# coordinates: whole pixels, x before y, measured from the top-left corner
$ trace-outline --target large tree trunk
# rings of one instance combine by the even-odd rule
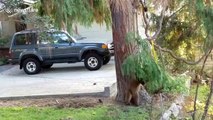
[[[143,102],[150,102],[151,99],[145,89],[140,89],[142,88],[140,83],[138,82],[134,76],[123,76],[122,73],[122,64],[126,57],[132,53],[133,53],[132,49],[130,45],[127,46],[125,43],[125,39],[128,33],[131,32],[138,33],[137,20],[137,16],[135,7],[138,6],[135,4],[140,3],[136,1],[138,0],[109,0],[111,13],[112,17],[112,24],[113,38],[115,53],[115,62],[117,81],[117,93],[116,100],[121,102],[125,102],[126,104],[139,105],[143,104]]]
[[[128,49],[125,43],[125,38],[128,32],[134,32],[134,15],[133,11],[132,0],[109,0],[112,18],[112,24],[113,38],[115,53],[115,62],[117,81],[117,96],[116,98],[118,101],[125,102],[125,98],[127,97],[128,88],[129,84],[128,82],[133,80],[130,80],[126,77],[123,76],[121,70],[122,64],[124,60],[128,55],[128,54],[132,52]]]

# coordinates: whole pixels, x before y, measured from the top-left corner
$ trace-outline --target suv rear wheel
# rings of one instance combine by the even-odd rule
[[[84,61],[85,66],[88,70],[92,70],[91,71],[100,69],[103,64],[103,59],[101,58],[102,57],[95,53],[90,53],[88,54],[87,54]]]
[[[39,73],[41,71],[41,67],[40,63],[37,59],[31,58],[29,58],[23,61],[23,66],[25,73],[31,75]]]

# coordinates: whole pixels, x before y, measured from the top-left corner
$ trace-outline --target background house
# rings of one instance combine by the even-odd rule
[[[5,8],[5,6],[4,5],[0,3],[0,58],[8,58],[9,56],[9,50],[10,42],[12,35],[16,32],[23,31],[21,30],[29,29],[33,28],[33,24],[26,24],[22,21],[24,20],[26,16],[30,16],[36,13],[33,11],[33,7],[32,6],[35,2],[35,0],[23,0],[23,3],[21,4],[19,9],[11,9]]]
[[[32,4],[36,3],[35,2],[34,0],[23,0],[23,2],[18,9],[13,9],[5,8],[3,4],[0,4],[0,36],[10,36],[14,34],[16,32],[18,32],[25,29],[29,29],[33,27],[33,25],[31,24],[27,24],[23,23],[23,21],[25,18],[25,16],[29,16],[36,13],[33,10]]]

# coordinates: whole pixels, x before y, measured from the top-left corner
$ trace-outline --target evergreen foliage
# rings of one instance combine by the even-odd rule
[[[129,76],[133,76],[137,78],[137,80],[141,82],[141,83],[145,83],[145,86],[148,92],[153,93],[165,91],[163,92],[183,92],[186,90],[185,87],[185,82],[184,78],[181,78],[173,77],[167,72],[161,66],[157,64],[153,57],[151,53],[151,49],[149,44],[147,40],[144,40],[142,39],[138,36],[134,38],[130,33],[127,37],[127,42],[133,44],[137,43],[138,47],[138,49],[136,53],[135,54],[131,54],[127,57],[123,63],[122,67],[122,71],[123,75]],[[128,39],[130,38],[131,40]]]
[[[50,1],[50,7],[53,7],[51,8],[47,8],[50,9],[50,15],[48,14],[47,9],[43,8],[46,5],[41,5],[44,4],[43,0],[41,0],[41,4],[39,7],[39,13],[41,16],[46,15],[50,16],[53,20],[53,24],[54,23],[56,27],[61,28],[62,22],[66,25],[68,31],[71,31],[72,29],[72,25],[78,23],[85,26],[90,26],[94,21],[100,24],[101,24],[105,23],[108,27],[108,29],[111,24],[111,16],[109,8],[106,0],[54,0]]]
[[[48,16],[43,16],[43,17],[36,15],[32,15],[34,16],[29,16],[31,17],[27,16],[26,18],[23,22],[27,24],[33,24],[34,28],[37,29],[42,30],[40,31],[45,30],[47,30],[53,28],[52,19]]]
[[[93,0],[93,4],[92,9],[93,14],[94,18],[93,16],[93,21],[95,21],[97,23],[101,24],[105,23],[108,29],[111,27],[111,15],[107,1],[108,2],[107,0]]]
[[[204,33],[199,20],[196,15],[196,12],[190,7],[191,5],[188,1],[178,0],[173,0],[171,5],[169,6],[168,10],[168,14],[164,17],[164,21],[162,27],[161,33],[157,39],[157,45],[158,43],[161,47],[166,48],[172,50],[175,55],[190,61],[196,61],[196,57],[198,57],[198,52],[202,53],[201,49],[203,45],[204,37]],[[165,53],[161,53],[165,67],[169,70],[175,73],[184,73],[182,72],[190,69],[193,69],[193,67],[186,64],[179,60],[173,59],[169,54]],[[159,19],[159,16],[158,16],[154,14],[152,15],[152,19]]]
[[[60,28],[61,26],[62,20],[67,26],[68,30],[70,30],[73,23],[80,22],[82,24],[87,25],[92,22],[92,17],[91,8],[89,7],[89,3],[82,0],[65,0],[61,1],[57,0],[53,0],[53,9],[51,14],[55,21],[54,22],[57,27]]]
[[[213,47],[213,21],[212,23],[213,19],[213,6],[210,0],[210,3],[205,2],[207,3],[205,5],[203,0],[196,0],[196,12],[198,17],[202,23],[203,28],[204,27],[206,34],[205,42],[204,47],[203,46],[205,52],[208,52],[209,49],[210,51]]]

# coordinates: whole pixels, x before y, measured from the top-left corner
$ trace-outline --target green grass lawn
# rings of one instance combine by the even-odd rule
[[[61,106],[55,107],[4,107],[0,107],[0,120],[149,120],[147,119],[155,120],[159,119],[162,110],[158,110],[161,108],[154,108],[152,109],[152,113],[149,113],[149,106],[143,107],[137,107],[118,105],[112,104],[114,105],[99,105],[94,107],[78,108],[58,108]],[[201,85],[199,89],[198,100],[200,101],[197,105],[198,110],[196,115],[198,119],[197,120],[201,117],[205,103],[205,101],[208,95],[209,91],[209,87],[205,85]],[[188,112],[193,110],[193,100],[195,88],[193,85],[190,91],[190,95],[188,99],[186,100],[186,104],[182,107],[184,107],[184,112],[186,113],[183,117],[190,120],[191,116],[186,112]],[[213,110],[212,104],[209,108],[208,115],[205,120],[212,120]],[[167,107],[164,106],[164,111]]]
[[[64,109],[49,107],[40,107],[42,108],[36,107],[25,107],[27,108],[21,107],[8,107],[0,108],[0,120],[147,120],[149,115],[148,116],[148,112],[144,109],[140,107],[126,107],[116,106],[118,107],[112,106],[114,107],[106,106],[96,106],[98,107],[90,108],[62,108]]]

